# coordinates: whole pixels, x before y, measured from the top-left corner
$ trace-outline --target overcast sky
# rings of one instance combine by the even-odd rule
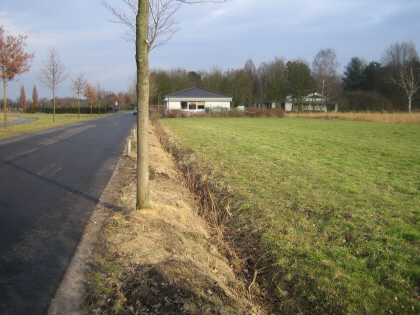
[[[224,70],[242,68],[248,59],[252,59],[257,67],[260,63],[270,61],[276,56],[291,60],[302,58],[312,64],[313,59],[320,49],[331,48],[337,53],[341,73],[354,55],[369,61],[380,61],[384,52],[391,44],[411,40],[420,51],[420,0],[232,0],[228,3],[183,5],[176,15],[180,29],[165,46],[150,53],[149,60],[151,68],[169,69],[179,67],[190,71],[209,70],[216,66]],[[52,98],[52,92],[41,85],[36,76],[42,63],[46,59],[49,45],[57,50],[64,64],[71,72],[71,78],[84,71],[87,80],[94,85],[100,84],[101,89],[117,93],[127,91],[130,77],[135,71],[135,56],[134,43],[125,41],[120,37],[127,28],[122,25],[109,22],[113,17],[101,4],[100,0],[0,0],[0,25],[10,34],[16,36],[20,34],[28,36],[26,51],[35,53],[30,72],[16,77],[19,81],[8,82],[7,97],[15,100],[20,94],[20,87],[24,85],[27,98],[31,100],[33,85],[37,87],[39,97]],[[70,87],[70,79],[58,85],[56,97],[75,96]],[[121,0],[108,0],[116,6],[125,8]]]

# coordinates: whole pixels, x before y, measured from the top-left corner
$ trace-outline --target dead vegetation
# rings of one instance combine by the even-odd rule
[[[282,118],[286,117],[286,113],[281,109],[277,108],[271,109],[264,109],[260,108],[248,107],[246,111],[242,110],[235,109],[229,110],[211,111],[207,112],[199,111],[198,112],[181,110],[169,110],[167,114],[167,118],[186,118],[201,117],[205,118],[209,117],[218,118],[235,118],[252,117],[256,117],[260,118],[265,117]]]
[[[316,112],[291,112],[287,113],[287,117],[296,117],[318,119],[341,120],[355,121],[372,122],[380,123],[403,124],[407,124],[420,125],[420,113],[404,113],[370,112],[330,112],[326,113]]]
[[[222,237],[224,217],[229,215],[229,203],[223,194],[216,196],[208,187],[202,189],[198,199],[190,191],[198,182],[209,183],[209,179],[192,179],[186,182],[177,167],[173,156],[164,150],[159,141],[163,136],[163,130],[151,125],[150,138],[150,197],[151,209],[135,211],[135,151],[136,142],[132,141],[131,156],[124,156],[120,161],[117,184],[118,190],[115,201],[118,205],[117,210],[106,221],[100,235],[89,278],[88,293],[86,301],[91,313],[104,314],[265,314],[264,309],[259,305],[263,296],[255,280],[257,274],[247,270],[247,259],[238,256]],[[154,125],[161,125],[155,120]]]

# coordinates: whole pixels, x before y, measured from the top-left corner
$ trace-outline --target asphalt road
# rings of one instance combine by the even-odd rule
[[[22,117],[19,115],[8,115],[8,117],[14,117],[18,118],[16,120],[8,121],[7,124],[8,127],[18,125],[25,124],[38,120],[38,118],[32,117]],[[4,127],[4,121],[3,118],[0,122],[0,128]]]
[[[60,282],[81,238],[88,220],[110,178],[118,160],[124,149],[125,141],[136,121],[136,117],[131,113],[120,113],[93,120],[12,137],[0,139],[0,314],[46,314]]]

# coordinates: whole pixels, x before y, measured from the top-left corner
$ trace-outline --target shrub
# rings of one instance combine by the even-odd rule
[[[76,107],[68,107],[63,108],[56,108],[55,113],[58,114],[77,114],[78,112],[78,108]],[[90,114],[91,112],[91,108],[89,107],[80,107],[80,114]],[[99,108],[101,113],[104,113],[105,108],[103,107],[93,107],[92,112],[94,114],[98,114],[99,112]],[[44,108],[45,114],[49,114],[53,113],[53,108]],[[108,106],[107,109],[109,110]]]
[[[234,118],[251,117],[273,117],[282,118],[286,117],[284,110],[276,108],[277,109],[266,109],[254,108],[250,107],[246,112],[244,111],[234,109],[230,110],[216,111],[210,111],[207,113],[198,112],[198,113],[191,112],[180,110],[169,110],[167,116],[169,118],[176,118],[201,117],[212,117],[217,118],[230,117]]]
[[[378,112],[385,111],[392,112],[392,103],[386,98],[380,95],[375,92],[349,92],[345,94],[345,103],[340,107],[340,111],[353,111],[357,112],[364,111],[374,111]]]
[[[284,118],[286,115],[284,111],[284,110],[278,108],[272,109],[266,109],[258,108],[248,107],[247,112],[247,116],[250,117],[273,117]]]
[[[39,107],[35,107],[31,106],[30,108],[29,106],[26,112],[29,113],[43,112],[43,109]]]
[[[178,109],[180,110],[169,110],[167,114],[167,117],[170,118],[185,118],[189,117],[188,113],[185,111]]]
[[[219,118],[224,117],[233,117],[235,118],[246,117],[246,113],[243,111],[241,111],[234,109],[230,110],[227,110],[215,112],[214,111],[211,115],[211,117],[215,117]]]

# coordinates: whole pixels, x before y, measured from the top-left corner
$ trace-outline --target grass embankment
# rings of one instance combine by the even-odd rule
[[[214,165],[224,176],[225,182],[234,187],[243,202],[238,208],[230,210],[232,217],[223,223],[236,229],[229,232],[236,240],[251,244],[253,238],[258,239],[264,250],[274,260],[270,275],[265,273],[268,297],[278,300],[277,311],[311,314],[395,314],[419,312],[420,262],[419,194],[420,190],[420,126],[347,121],[292,118],[280,119],[228,118],[222,119],[192,118],[188,119],[168,119],[164,121],[187,148],[195,149],[205,162]],[[257,277],[265,271],[259,263]]]
[[[86,300],[90,310],[85,313],[104,314],[264,314],[261,310],[249,297],[243,282],[238,279],[233,269],[242,269],[241,261],[236,259],[234,252],[228,261],[220,252],[225,253],[228,251],[220,240],[212,237],[208,230],[207,223],[197,213],[197,205],[191,192],[185,187],[182,175],[177,169],[173,157],[165,151],[159,142],[160,133],[150,125],[149,141],[150,147],[150,209],[135,211],[136,197],[136,140],[132,139],[132,148],[130,156],[123,156],[119,161],[116,172],[107,188],[108,192],[104,194],[104,201],[112,215],[105,219],[104,226],[101,230],[94,255],[89,258],[93,263],[88,282],[89,293]],[[237,264],[236,268],[231,267]]]
[[[73,123],[96,118],[104,116],[104,114],[99,115],[95,113],[91,118],[91,114],[80,114],[80,120],[77,114],[56,114],[55,119],[55,123],[53,123],[53,114],[19,114],[23,117],[38,118],[38,120],[27,124],[18,125],[14,126],[10,126],[6,129],[3,127],[0,128],[0,138],[21,134],[29,132],[51,128],[59,126]],[[0,122],[3,122],[3,117],[1,113],[1,118]],[[11,119],[8,118],[8,122],[13,120]]]

